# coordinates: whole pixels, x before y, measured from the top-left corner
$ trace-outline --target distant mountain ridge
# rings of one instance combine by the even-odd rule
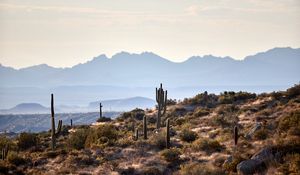
[[[103,109],[107,111],[107,110],[111,111],[111,110],[115,111],[115,109],[118,109],[118,111],[124,111],[131,110],[138,107],[139,108],[145,109],[148,108],[152,108],[155,106],[156,102],[153,100],[148,98],[140,97],[132,97],[134,98],[117,99],[100,101],[92,102],[90,103],[88,107],[91,108],[95,108],[95,109],[99,108],[99,103],[101,102],[102,106],[103,104]]]
[[[202,56],[193,56],[183,62],[178,63],[172,62],[155,54],[150,52],[146,52],[139,54],[132,54],[125,52],[121,52],[108,59],[105,55],[101,55],[85,63],[76,65],[70,68],[55,68],[44,64],[20,69],[18,70],[0,65],[0,78],[2,82],[0,86],[12,87],[21,86],[30,86],[47,87],[72,85],[94,85],[131,86],[153,86],[160,82],[165,82],[169,86],[177,87],[182,86],[217,85],[280,85],[293,84],[299,82],[300,69],[297,68],[300,64],[300,49],[288,48],[276,48],[247,57],[243,60],[236,60],[230,57],[217,57],[210,55]]]
[[[31,114],[33,110],[34,111],[36,112],[34,113],[49,113],[50,109],[41,105],[42,104],[34,103],[21,103],[10,109],[2,110],[0,110],[0,113],[5,113],[12,114],[10,113],[19,114]]]
[[[130,98],[106,100],[101,101],[101,102],[103,106],[103,111],[128,111],[136,108],[140,108],[144,109],[149,108],[153,108],[155,105],[155,101],[149,98],[141,97],[134,97]],[[8,109],[0,109],[0,114],[49,114],[50,112],[50,108],[45,107],[38,103],[21,103],[12,108]],[[95,101],[97,102],[90,102],[87,106],[83,107],[75,106],[61,105],[55,106],[55,109],[56,113],[64,113],[85,112],[94,112],[99,110],[99,105],[100,101]]]

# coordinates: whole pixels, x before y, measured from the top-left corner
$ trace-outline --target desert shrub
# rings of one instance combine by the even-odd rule
[[[298,153],[294,154],[289,154],[284,157],[284,164],[280,166],[280,168],[279,169],[282,174],[300,174],[300,154]]]
[[[94,145],[99,146],[109,146],[114,145],[115,142],[118,136],[118,133],[115,126],[111,125],[101,125],[94,129],[90,129],[90,130],[86,139],[85,146],[90,147]]]
[[[10,162],[12,164],[17,165],[21,165],[26,163],[26,160],[20,156],[19,157],[18,153],[14,152],[9,152],[7,158],[8,162]]]
[[[223,148],[223,146],[216,140],[211,139],[207,138],[200,138],[198,139],[192,143],[192,148],[197,151],[204,151],[208,153],[217,152],[221,151]]]
[[[200,117],[208,115],[210,113],[209,109],[205,108],[197,108],[193,114],[194,117]]]
[[[176,118],[175,120],[175,124],[180,126],[181,125],[182,125],[188,121],[184,118]]]
[[[229,91],[230,92],[225,91],[225,92],[220,94],[219,99],[218,98],[219,103],[224,104],[230,104],[232,103],[246,100],[256,98],[256,94],[252,93],[244,92],[240,92],[242,91],[235,93],[237,92]]]
[[[288,89],[287,89],[286,93],[285,93],[288,98],[293,98],[298,96],[299,94],[300,96],[300,84],[296,84],[298,85],[295,85],[292,87]]]
[[[121,137],[123,138],[119,138],[117,142],[117,144],[121,147],[127,147],[131,145],[134,145],[135,144],[134,140],[130,137]]]
[[[31,133],[24,133],[26,132],[22,133],[18,136],[17,141],[18,148],[21,150],[25,150],[32,147],[37,146],[38,143],[38,139],[37,134]]]
[[[179,175],[221,175],[225,174],[222,170],[198,163],[191,163],[193,164],[188,164],[181,166]]]
[[[258,140],[265,140],[266,139],[268,135],[268,131],[265,129],[261,129],[257,131],[254,133],[254,138]]]
[[[2,136],[1,134],[0,139],[0,150],[1,150],[7,146],[8,146],[10,150],[13,149],[15,149],[15,145],[12,140],[6,137],[7,136]]]
[[[281,132],[285,132],[289,130],[291,128],[296,128],[300,129],[300,110],[299,110],[291,112],[289,115],[288,115],[280,119],[279,124],[279,126],[278,127]]]
[[[216,106],[218,102],[218,97],[214,94],[208,94],[207,92],[203,92],[205,93],[197,94],[195,97],[191,98],[186,98],[183,100],[183,104],[200,105],[204,107],[206,107],[211,108]]]
[[[97,119],[97,122],[107,122],[111,121],[111,118],[103,116],[103,117]]]
[[[174,163],[178,161],[179,161],[180,157],[180,153],[181,154],[179,150],[176,148],[169,148],[171,149],[166,149],[161,152],[161,157],[162,155],[163,159],[169,162]]]
[[[213,116],[210,121],[210,124],[213,126],[220,126],[224,127],[226,126],[230,126],[230,124],[225,118],[223,115],[219,115],[217,116]]]
[[[128,119],[130,118],[138,120],[143,120],[144,114],[145,116],[145,111],[142,109],[137,108],[129,112],[125,112],[121,114],[121,118]]]
[[[162,149],[166,147],[166,133],[165,131],[161,131],[163,132],[159,132],[154,134],[150,137],[150,143],[154,146],[160,149]]]
[[[236,168],[239,163],[245,160],[247,160],[239,155],[235,155],[234,157],[233,155],[232,161],[227,163],[224,163],[223,168],[227,171],[232,172],[236,172],[237,170]]]
[[[149,166],[151,167],[146,167],[141,170],[141,174],[146,175],[162,175],[163,174],[160,170],[160,169],[154,166]]]
[[[174,105],[178,104],[177,103],[176,99],[167,99],[167,106]]]
[[[193,142],[197,137],[197,136],[196,132],[192,131],[188,129],[183,129],[179,136],[182,141],[189,142]]]
[[[69,138],[67,140],[67,144],[69,148],[78,149],[76,150],[82,149],[84,148],[86,139],[88,135],[89,130],[87,129],[79,129],[75,132],[70,134]]]

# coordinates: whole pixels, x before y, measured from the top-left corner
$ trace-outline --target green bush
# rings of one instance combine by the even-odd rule
[[[265,129],[261,129],[257,131],[254,133],[254,138],[258,140],[265,140],[268,136],[268,131]]]
[[[287,88],[286,95],[288,98],[293,98],[298,96],[299,94],[300,96],[300,84],[296,85],[294,85],[294,86],[288,89]]]
[[[191,163],[193,164],[188,164],[181,166],[181,168],[179,174],[182,175],[222,175],[226,174],[221,170],[216,168],[209,167],[209,166],[198,163]]]
[[[70,135],[67,141],[67,145],[71,148],[79,150],[84,148],[87,136],[88,136],[88,131],[90,130],[86,129],[79,129],[75,132],[70,134]]]
[[[225,170],[231,172],[235,172],[237,171],[236,168],[239,163],[245,160],[247,159],[245,159],[239,155],[235,155],[234,157],[233,155],[232,162],[225,164],[223,165],[225,166],[223,166]]]
[[[156,133],[154,133],[150,138],[150,143],[154,146],[160,149],[164,149],[166,146],[166,132],[164,131]]]
[[[9,152],[7,158],[8,162],[10,162],[12,164],[17,165],[21,165],[26,163],[26,160],[20,156],[15,152]]]
[[[17,144],[19,149],[21,150],[25,150],[27,149],[38,145],[38,139],[37,134],[31,133],[27,133],[23,132],[25,133],[21,133],[17,139]]]
[[[279,124],[279,126],[278,127],[281,132],[285,132],[289,130],[291,128],[296,128],[300,129],[300,110],[297,110],[290,113],[290,114],[280,119]]]
[[[161,157],[162,155],[163,159],[169,162],[174,163],[178,161],[179,161],[180,157],[180,153],[181,154],[179,150],[176,148],[172,148],[170,149],[166,149],[161,152]]]
[[[188,142],[192,142],[196,140],[197,136],[197,134],[195,132],[188,129],[183,129],[179,136],[182,141]]]
[[[204,151],[208,153],[217,152],[221,151],[223,148],[223,147],[217,140],[213,140],[208,138],[201,138],[197,140],[192,143],[192,148],[197,151]]]
[[[111,118],[103,116],[103,117],[97,119],[97,122],[107,122],[111,121]]]
[[[101,125],[96,128],[90,129],[90,130],[86,139],[85,146],[89,147],[94,146],[110,146],[114,145],[118,137],[118,132],[115,126],[111,125]]]
[[[15,148],[15,144],[13,143],[11,139],[10,139],[5,136],[2,136],[1,134],[0,139],[0,150],[1,150],[7,146],[8,146],[10,150]]]
[[[194,117],[200,117],[208,115],[210,113],[209,109],[205,108],[197,108],[193,114]]]

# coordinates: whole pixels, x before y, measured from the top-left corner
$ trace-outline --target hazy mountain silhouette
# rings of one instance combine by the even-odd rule
[[[155,106],[156,102],[153,100],[148,98],[140,97],[132,97],[134,98],[119,99],[107,100],[101,101],[101,102],[103,106],[103,110],[110,111],[124,111],[131,110],[138,107],[139,108],[145,109],[146,108],[152,108]],[[95,109],[99,108],[99,105],[100,101],[95,101],[97,102],[92,102],[89,104],[89,108],[93,108]]]
[[[236,60],[230,57],[216,57],[211,55],[190,57],[185,61],[177,63],[168,60],[150,52],[146,52],[139,54],[132,54],[125,52],[121,52],[109,58],[103,54],[85,63],[76,65],[69,68],[56,68],[43,64],[20,69],[16,69],[0,65],[0,108],[9,108],[23,102],[35,102],[49,107],[49,94],[54,93],[57,97],[56,105],[74,105],[85,106],[92,101],[127,98],[141,96],[154,99],[154,88],[162,82],[169,91],[169,98],[179,98],[188,97],[195,94],[200,91],[207,91],[215,93],[226,90],[233,90],[237,91],[241,90],[259,93],[277,90],[283,90],[292,85],[299,82],[300,69],[298,68],[300,64],[300,49],[288,48],[276,48],[247,57],[242,60]]]
[[[1,114],[2,113],[12,114],[10,113],[18,114],[23,114],[40,113],[49,113],[50,109],[41,105],[42,104],[34,103],[21,103],[10,109],[4,110],[0,110]]]
[[[181,63],[176,63],[149,52],[145,52],[140,54],[130,54],[126,52],[121,52],[113,56],[109,59],[105,55],[101,55],[83,64],[79,64],[69,68],[54,68],[44,64],[21,69],[17,70],[9,67],[0,66],[0,78],[2,81],[1,86],[36,86],[43,87],[73,85],[95,85],[132,86],[153,86],[160,82],[165,82],[170,86],[176,87],[183,86],[218,85],[281,85],[297,83],[299,80],[300,70],[298,67],[300,64],[300,49],[295,49],[289,48],[276,48],[251,56],[246,57],[244,60],[235,60],[229,57],[217,57],[210,55],[201,57],[199,56],[194,56]]]

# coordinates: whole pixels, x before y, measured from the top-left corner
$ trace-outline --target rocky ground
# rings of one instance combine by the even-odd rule
[[[55,150],[51,150],[50,144],[51,140],[50,132],[44,132],[36,134],[24,133],[11,140],[1,135],[0,142],[1,151],[8,147],[8,153],[4,160],[0,160],[0,173],[5,174],[150,174],[182,174],[186,175],[219,174],[300,174],[300,85],[296,85],[286,91],[267,94],[254,94],[243,92],[225,92],[219,95],[210,94],[205,92],[179,102],[168,100],[167,112],[162,119],[162,127],[156,130],[156,109],[142,110],[138,109],[124,113],[113,121],[97,122],[89,126],[63,126],[62,130],[58,137]],[[170,121],[171,148],[165,148],[166,142],[166,131],[165,122],[168,117]],[[148,139],[143,139],[143,119],[146,115]],[[234,126],[238,128],[238,144],[234,144]],[[139,130],[139,138],[135,138],[135,129]]]

